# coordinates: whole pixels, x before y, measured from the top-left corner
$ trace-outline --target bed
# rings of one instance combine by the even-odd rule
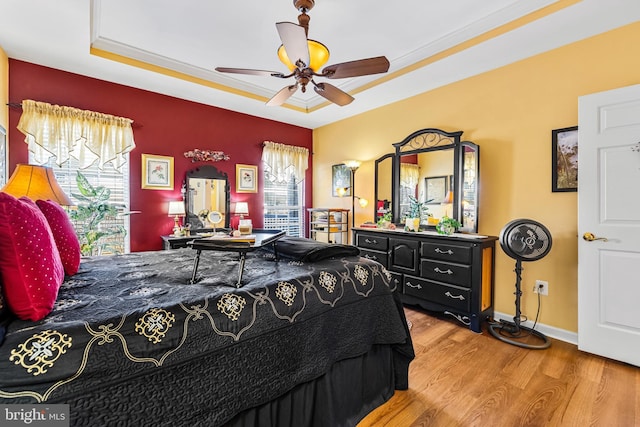
[[[348,251],[324,252],[305,239],[283,239],[278,244],[278,260],[271,250],[262,249],[247,255],[242,287],[236,288],[237,264],[232,253],[209,251],[202,252],[197,283],[190,284],[195,251],[188,249],[83,258],[78,273],[62,282],[53,311],[39,322],[13,319],[6,326],[4,341],[0,346],[0,404],[69,403],[71,425],[280,426],[354,426],[373,409],[388,400],[396,390],[408,388],[408,367],[414,353],[402,306],[388,272],[380,265]],[[305,256],[312,245],[314,257]]]

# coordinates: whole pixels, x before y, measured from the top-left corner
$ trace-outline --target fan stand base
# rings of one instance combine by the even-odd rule
[[[516,279],[515,288],[515,316],[512,322],[502,320],[499,322],[493,322],[489,324],[489,331],[494,337],[504,342],[527,349],[545,349],[549,347],[551,343],[545,335],[531,328],[521,326],[521,297],[522,293],[521,286],[522,261],[517,258],[515,266]],[[530,343],[523,340],[530,340],[530,337],[535,337],[541,340],[541,344]]]
[[[489,323],[488,328],[489,332],[496,338],[502,341],[522,348],[531,349],[546,349],[551,345],[551,341],[546,336],[540,332],[530,328],[518,325],[515,322],[501,321],[498,323]],[[521,339],[528,339],[531,337],[536,337],[541,341],[539,344],[521,341]]]

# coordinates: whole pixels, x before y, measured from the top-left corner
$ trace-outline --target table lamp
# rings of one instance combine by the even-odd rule
[[[183,201],[170,201],[169,203],[168,216],[174,216],[174,221],[173,236],[180,236],[180,230],[179,217],[186,214],[185,210],[185,206]]]
[[[39,200],[50,200],[64,206],[69,206],[74,204],[63,191],[57,182],[52,168],[38,165],[22,164],[18,164],[7,184],[0,190],[17,198],[25,196],[34,201]]]
[[[252,221],[249,219],[244,219],[244,215],[249,215],[248,206],[248,202],[236,202],[235,213],[240,216],[238,227],[240,234],[244,235],[251,234],[252,230]]]

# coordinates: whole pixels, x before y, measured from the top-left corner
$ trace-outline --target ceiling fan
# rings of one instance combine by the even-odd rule
[[[294,77],[295,84],[286,86],[277,93],[267,102],[267,106],[280,106],[300,88],[302,92],[306,92],[306,85],[312,83],[315,93],[340,106],[346,105],[355,100],[352,96],[338,88],[328,83],[314,81],[314,76],[332,79],[355,77],[388,72],[390,64],[386,57],[382,56],[346,62],[327,66],[318,74],[318,70],[329,60],[329,51],[323,44],[314,40],[308,39],[308,25],[310,18],[307,13],[315,4],[315,0],[293,0],[294,7],[302,13],[298,16],[299,25],[291,22],[279,22],[275,24],[282,44],[278,50],[279,59],[290,69],[291,74],[284,74],[280,72],[251,69],[216,67],[215,70],[219,72],[241,74],[269,76],[280,78]]]

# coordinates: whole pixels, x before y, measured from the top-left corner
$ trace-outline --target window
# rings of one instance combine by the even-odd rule
[[[265,140],[263,150],[262,159],[264,167],[264,229],[283,229],[289,236],[304,237],[304,197],[303,184],[308,163],[309,152],[307,148],[282,144]]]
[[[293,176],[286,182],[276,182],[268,172],[265,172],[264,187],[264,229],[284,230],[288,236],[304,237],[304,214],[303,210],[304,192],[304,181],[296,182]]]
[[[105,165],[104,170],[100,170],[96,163],[81,171],[93,187],[102,186],[110,189],[111,193],[109,203],[117,206],[120,212],[126,212],[130,211],[129,182],[129,166],[127,153],[127,161],[121,168],[121,172],[116,171],[111,165]],[[72,157],[62,165],[58,166],[55,161],[55,157],[51,157],[44,165],[51,167],[54,171],[59,185],[71,199],[75,203],[84,203],[74,196],[79,193],[76,181],[76,173],[79,169],[79,162]],[[104,255],[112,253],[130,253],[130,224],[128,215],[118,215],[114,220],[107,220],[101,224],[110,228],[121,226],[126,230],[126,235],[111,236],[106,239],[109,245],[107,250],[100,253]],[[78,224],[73,224],[78,229]],[[32,159],[30,153],[30,164]]]

